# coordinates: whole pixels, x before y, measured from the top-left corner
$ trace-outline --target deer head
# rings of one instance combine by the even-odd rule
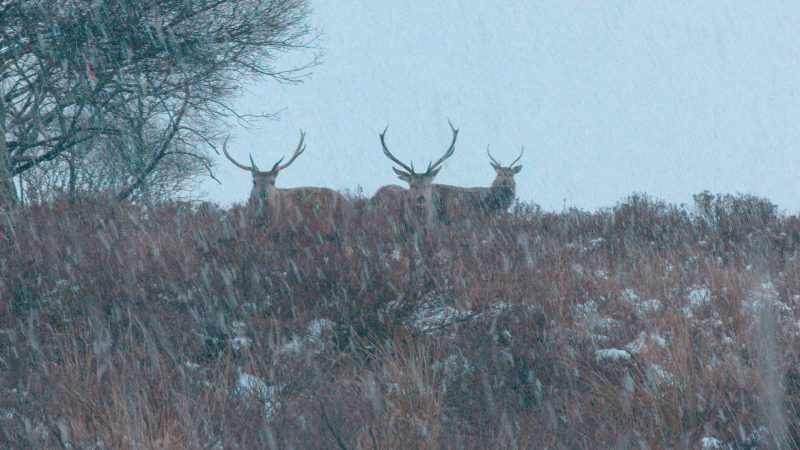
[[[452,141],[446,152],[435,162],[430,162],[425,172],[416,172],[413,166],[413,161],[409,167],[394,156],[388,149],[385,142],[385,137],[388,127],[380,134],[380,138],[384,155],[396,164],[403,169],[392,168],[401,180],[406,181],[409,186],[406,200],[408,207],[412,209],[416,217],[420,219],[426,224],[430,224],[433,214],[432,184],[435,177],[441,169],[441,164],[454,153],[458,131],[448,119],[453,134]]]
[[[286,164],[281,164],[283,157],[277,161],[269,171],[260,171],[254,162],[251,153],[249,156],[251,165],[247,166],[236,161],[227,151],[227,137],[223,144],[223,151],[226,157],[236,166],[251,173],[253,178],[253,188],[251,192],[250,200],[262,202],[266,201],[274,191],[276,179],[280,171],[291,165],[296,158],[305,151],[305,146],[303,145],[305,133],[300,129],[300,141],[290,160]]]
[[[513,196],[515,192],[515,184],[514,175],[520,172],[522,168],[522,165],[515,165],[522,157],[524,150],[524,145],[522,148],[519,156],[512,163],[507,166],[504,166],[494,159],[489,151],[489,147],[487,144],[487,153],[491,161],[492,166],[496,172],[496,177],[492,184],[492,188],[509,193]]]

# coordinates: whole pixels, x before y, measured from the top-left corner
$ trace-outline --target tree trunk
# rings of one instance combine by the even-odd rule
[[[0,210],[9,209],[16,207],[18,203],[18,199],[13,179],[13,174],[12,169],[11,158],[6,145],[4,129],[0,128]]]
[[[69,195],[69,202],[74,203],[76,199],[77,179],[77,174],[75,166],[74,157],[76,157],[72,154],[67,154],[67,160],[69,171],[68,189]]]

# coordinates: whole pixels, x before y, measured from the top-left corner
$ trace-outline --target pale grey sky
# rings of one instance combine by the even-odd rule
[[[229,149],[244,161],[248,152],[265,168],[295,148],[301,127],[307,131],[307,151],[277,178],[279,188],[312,185],[354,189],[360,184],[368,195],[384,184],[400,183],[380,150],[378,135],[388,123],[387,143],[394,154],[420,167],[443,152],[451,141],[447,117],[461,130],[455,152],[437,178],[437,182],[468,186],[489,185],[494,175],[484,151],[488,143],[500,161],[512,160],[524,143],[523,171],[517,176],[518,196],[557,211],[565,204],[587,209],[610,206],[635,191],[682,204],[704,189],[728,193],[745,192],[767,197],[788,211],[800,211],[800,128],[796,125],[800,119],[800,3],[789,1],[596,1],[448,0],[368,1],[330,0],[313,2],[312,24],[323,30],[324,61],[304,84],[291,87],[262,82],[237,104],[242,113],[281,111],[280,121],[264,121],[256,131],[235,127]],[[246,200],[251,186],[249,176],[220,158],[217,175],[224,184],[206,183],[207,198],[225,205]]]

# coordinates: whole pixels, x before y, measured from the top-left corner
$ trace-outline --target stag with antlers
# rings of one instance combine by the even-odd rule
[[[459,217],[473,218],[475,214],[486,215],[508,210],[515,198],[516,183],[513,176],[521,171],[522,165],[515,165],[522,157],[524,150],[524,146],[518,157],[509,165],[505,166],[498,162],[491,154],[487,145],[487,153],[497,176],[489,188],[483,187],[466,188],[447,185],[433,184],[432,189],[436,212],[442,222],[449,223]]]
[[[441,169],[442,163],[454,154],[458,131],[448,119],[453,135],[451,144],[445,153],[434,162],[430,162],[425,172],[416,172],[412,164],[407,165],[394,156],[389,150],[384,139],[389,126],[379,135],[384,155],[399,167],[392,168],[400,179],[408,183],[408,189],[395,185],[388,185],[379,189],[369,202],[380,211],[384,211],[389,215],[400,218],[405,227],[413,230],[424,229],[431,225],[434,219],[435,211],[432,190],[433,180]]]
[[[302,231],[316,233],[320,238],[328,239],[336,236],[336,229],[342,218],[343,207],[348,202],[343,195],[333,190],[319,187],[302,187],[286,189],[276,188],[275,184],[278,174],[294,162],[305,150],[304,142],[305,134],[301,129],[300,141],[292,156],[286,163],[282,164],[283,157],[275,163],[269,171],[260,171],[250,155],[250,167],[238,162],[227,152],[227,138],[223,144],[223,153],[236,166],[252,174],[253,186],[247,206],[247,214],[251,225],[265,227],[275,232],[287,231],[294,232]]]

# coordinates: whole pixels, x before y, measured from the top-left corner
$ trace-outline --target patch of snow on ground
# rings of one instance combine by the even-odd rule
[[[636,303],[639,301],[639,297],[635,290],[628,288],[624,288],[621,294],[623,298],[631,302]]]
[[[765,310],[772,310],[780,314],[790,314],[793,308],[781,301],[779,292],[771,282],[767,282],[762,284],[752,292],[746,301],[742,304],[743,312],[755,315]]]
[[[593,249],[595,249],[600,247],[604,244],[605,240],[604,238],[600,237],[592,239],[589,242],[589,247]]]
[[[263,379],[247,373],[238,368],[238,376],[235,390],[236,394],[241,396],[247,399],[256,398],[264,403],[264,413],[265,419],[269,420],[273,419],[276,409],[281,405],[273,400],[283,386],[272,386],[267,384]]]
[[[306,330],[303,337],[294,335],[290,341],[281,347],[281,353],[290,354],[298,354],[308,352],[315,355],[323,351],[326,343],[326,335],[332,332],[335,326],[335,322],[325,318],[311,320],[306,326]]]
[[[602,345],[607,344],[610,340],[609,335],[619,323],[616,319],[604,316],[600,314],[598,301],[594,300],[589,300],[584,303],[574,305],[573,309],[578,317],[579,325],[583,327],[588,331],[593,342],[598,345]]]
[[[698,309],[710,301],[710,291],[706,288],[694,288],[688,293],[687,297],[689,301],[689,305],[692,310]]]
[[[651,332],[650,337],[651,341],[661,348],[665,348],[669,346],[669,341],[665,338],[657,334]]]
[[[316,319],[309,322],[306,327],[307,332],[306,339],[314,341],[319,341],[324,338],[324,334],[333,331],[335,324],[334,322],[325,318],[320,319]]]
[[[653,385],[658,386],[664,384],[675,385],[675,378],[673,374],[668,371],[658,364],[652,363],[649,365],[648,376],[649,380]]]
[[[246,336],[246,324],[241,321],[236,321],[231,324],[234,336],[231,341],[231,345],[234,350],[239,350],[243,348],[248,348],[252,343],[251,339]]]
[[[625,345],[625,349],[632,354],[637,354],[641,352],[646,346],[645,339],[645,333],[641,332],[637,339]]]
[[[639,302],[636,306],[636,312],[637,316],[643,319],[651,314],[660,310],[661,308],[661,302],[657,299],[650,299]]]
[[[573,307],[580,319],[589,331],[594,335],[593,338],[597,337],[601,340],[608,337],[600,335],[600,333],[607,333],[613,329],[618,324],[617,320],[610,317],[602,316],[599,311],[599,305],[597,301],[593,300],[589,300],[582,304],[577,304]]]
[[[612,348],[608,349],[600,349],[596,351],[596,359],[597,363],[627,361],[631,360],[632,357],[630,353],[624,350]]]
[[[298,354],[302,353],[305,347],[302,338],[293,335],[292,339],[281,347],[280,353],[287,354]]]
[[[652,343],[660,348],[666,348],[669,344],[665,338],[655,333],[646,334],[643,330],[636,339],[630,343],[626,344],[625,349],[632,354],[638,354],[648,346],[648,343]]]
[[[620,323],[616,319],[609,317],[597,317],[594,322],[594,326],[601,330],[609,331]]]
[[[634,290],[625,288],[621,293],[622,298],[634,306],[636,315],[643,320],[652,313],[656,312],[661,309],[661,302],[657,299],[649,299],[643,300],[638,296]]]
[[[237,381],[236,394],[248,397],[253,396],[258,397],[263,399],[268,398],[272,398],[276,391],[276,388],[268,385],[265,381],[258,377],[239,370]]]
[[[244,348],[248,348],[251,346],[252,342],[250,338],[242,337],[235,337],[232,341],[231,343],[234,350],[239,350]]]
[[[694,288],[686,295],[689,302],[687,306],[682,307],[682,311],[686,317],[692,319],[696,310],[702,307],[710,302],[710,291],[706,288]]]
[[[202,366],[198,364],[194,363],[190,361],[187,361],[184,363],[187,368],[193,371],[200,371],[202,370]]]
[[[604,270],[595,270],[593,273],[594,277],[600,279],[607,279],[608,277],[608,275],[606,271]]]
[[[748,446],[747,448],[767,448],[767,444],[769,440],[769,430],[765,426],[761,426],[753,431],[747,438],[745,442]]]
[[[583,315],[597,315],[599,311],[599,307],[598,303],[594,300],[589,300],[584,303],[575,305],[573,308]]]
[[[495,315],[504,312],[509,309],[511,308],[511,306],[504,302],[497,302],[488,306],[487,311],[488,312]]]
[[[468,311],[461,310],[448,306],[439,305],[432,303],[426,303],[421,305],[413,314],[411,320],[411,325],[421,332],[428,334],[435,332],[440,329],[458,322],[472,318],[474,314]]]
[[[273,302],[272,298],[269,295],[265,300],[260,302],[249,302],[240,304],[241,310],[250,314],[259,312],[271,306]]]
[[[712,437],[703,437],[701,440],[701,446],[702,450],[732,449],[731,446],[716,438]]]

